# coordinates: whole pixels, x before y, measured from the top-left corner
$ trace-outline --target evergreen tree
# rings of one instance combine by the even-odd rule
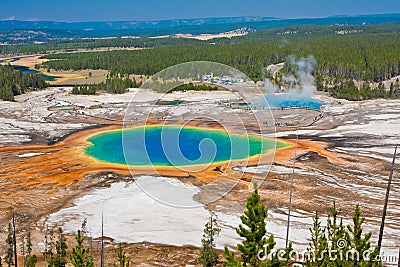
[[[343,225],[343,220],[338,218],[339,212],[336,208],[336,203],[334,202],[333,206],[330,210],[330,215],[328,216],[327,225],[327,230],[328,240],[331,244],[331,249],[334,250],[341,249],[338,243],[341,243],[338,241],[346,240],[346,233],[345,228]]]
[[[26,240],[25,256],[26,257],[25,264],[26,267],[33,267],[35,266],[37,262],[37,258],[36,255],[31,255],[32,253],[32,247],[31,236],[30,227],[27,232]]]
[[[268,264],[268,260],[262,261],[263,257],[267,258],[276,244],[272,235],[268,239],[265,237],[266,231],[266,221],[268,209],[261,203],[257,185],[255,185],[255,191],[247,200],[246,209],[243,214],[240,218],[242,223],[236,230],[237,234],[244,239],[241,244],[237,244],[237,248],[241,255],[241,261],[236,260],[234,257],[234,253],[229,252],[228,248],[225,246],[225,252],[226,260],[223,265],[227,267],[234,266],[253,266],[251,267],[265,266]]]
[[[220,229],[217,222],[217,216],[212,213],[210,216],[209,220],[206,224],[203,232],[203,236],[201,240],[202,245],[199,259],[198,260],[200,264],[204,267],[210,267],[215,266],[218,262],[218,254],[215,250],[215,238],[220,234]]]
[[[322,229],[318,214],[314,219],[313,228],[310,229],[312,242],[307,249],[310,257],[306,258],[306,266],[351,266],[364,267],[381,266],[381,263],[375,261],[376,257],[380,252],[376,249],[372,250],[370,242],[371,232],[363,235],[362,230],[362,225],[366,219],[361,216],[360,207],[357,204],[353,217],[353,226],[348,225],[345,229],[342,222],[338,217],[339,212],[336,208],[336,204],[334,203],[327,221],[327,226]]]
[[[366,217],[361,217],[361,212],[358,204],[353,216],[353,226],[347,225],[347,239],[351,248],[351,252],[348,253],[347,261],[354,263],[354,266],[378,266],[379,263],[375,261],[376,257],[379,253],[376,249],[372,251],[370,240],[372,234],[370,233],[363,234],[362,224],[364,223]],[[365,258],[368,254],[369,259]]]
[[[67,262],[65,258],[66,256],[66,251],[67,247],[65,235],[64,236],[63,231],[61,227],[59,227],[57,231],[58,235],[58,239],[56,242],[56,257],[53,258],[49,264],[49,267],[65,267]]]
[[[82,244],[85,245],[85,237],[88,235],[89,231],[87,227],[87,218],[85,218],[82,223],[81,226],[81,235],[83,242]],[[88,252],[90,252],[89,250],[88,248]]]
[[[28,267],[35,267],[36,264],[38,260],[36,256],[37,255],[31,255],[33,256],[29,256],[26,261],[25,266]]]
[[[49,84],[45,82],[44,77],[38,74],[26,74],[19,70],[14,70],[14,67],[8,64],[9,65],[0,65],[0,100],[13,101],[15,95],[19,95],[26,92],[30,90],[41,89],[49,86]]]
[[[77,244],[72,250],[70,257],[71,262],[74,267],[93,267],[93,259],[88,257],[88,255],[89,249],[84,248],[83,245],[84,240],[81,234],[81,230],[78,230],[76,237],[76,240]]]
[[[130,264],[128,257],[127,259],[126,254],[122,249],[122,245],[120,242],[117,253],[118,263],[113,265],[115,266],[113,267],[129,267],[129,262]]]
[[[230,252],[228,248],[225,246],[224,250],[224,254],[226,259],[224,263],[223,264],[224,267],[242,267],[244,266],[241,261],[235,258],[235,256],[234,252]]]
[[[46,228],[45,241],[44,239],[45,247],[43,254],[45,261],[45,262],[49,262],[48,266],[52,266],[52,262],[54,253],[53,254],[54,242],[54,234],[53,230],[48,228],[48,225]]]
[[[72,89],[71,93],[76,95],[79,94],[79,90],[77,85],[74,85]]]
[[[371,237],[371,233],[369,233],[365,234],[363,238],[362,235],[362,224],[364,223],[365,219],[364,217],[361,217],[361,214],[360,209],[358,204],[354,213],[353,220],[353,226],[348,225],[347,227],[348,233],[347,232],[348,237],[349,238],[347,238],[350,243],[350,247],[354,249],[358,252],[356,253],[361,256],[363,252],[370,249],[371,244],[370,246],[369,240]],[[359,259],[354,259],[354,262],[357,263]]]
[[[14,244],[13,237],[13,229],[11,224],[10,222],[7,229],[8,235],[7,233],[6,244],[6,250],[5,261],[8,267],[14,266],[14,255],[13,242]]]
[[[392,98],[399,98],[400,96],[400,83],[399,78],[397,78],[393,87],[393,94]]]
[[[25,242],[25,237],[23,237],[21,241],[20,247],[20,251],[23,257],[23,266],[27,265],[26,264],[27,255],[26,251]]]
[[[336,207],[336,203],[334,202],[333,206],[330,210],[330,214],[328,217],[326,229],[327,233],[328,247],[328,252],[332,253],[325,253],[322,262],[326,262],[329,261],[330,265],[335,266],[343,266],[346,261],[344,257],[349,249],[349,243],[347,239],[346,229],[343,224],[343,220],[338,218],[339,212]],[[338,258],[332,261],[332,257],[337,257]]]
[[[393,81],[390,85],[389,96],[392,98],[394,98],[394,86]]]
[[[28,229],[26,239],[26,254],[29,258],[30,255],[31,257],[32,249],[31,234],[30,229]]]
[[[325,228],[321,226],[321,222],[317,212],[313,220],[313,226],[310,230],[311,234],[311,241],[312,241],[307,249],[308,254],[305,260],[307,266],[327,266],[328,262],[326,257],[324,257],[324,253],[328,250],[328,244],[325,233]]]

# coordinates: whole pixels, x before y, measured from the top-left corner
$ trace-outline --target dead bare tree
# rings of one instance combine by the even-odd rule
[[[400,267],[400,248],[399,248],[398,261],[398,267]]]
[[[100,253],[101,251],[100,260],[100,267],[104,267],[104,217],[102,212],[101,227],[101,249]]]
[[[390,171],[388,183],[386,193],[383,211],[382,218],[379,235],[378,244],[377,248],[378,248],[379,253],[380,253],[382,242],[382,241],[384,230],[385,219],[386,219],[387,208],[389,197],[390,191],[394,168],[396,155],[397,149],[397,145],[396,145],[393,157],[393,159]]]
[[[290,190],[289,205],[288,214],[287,225],[286,238],[285,247],[288,248],[289,244],[289,237],[290,225],[290,221],[292,205],[293,186],[294,184],[295,165],[296,161],[296,154],[298,143],[298,135],[296,132],[296,147],[294,152],[293,161],[291,181]]]
[[[14,266],[16,267],[18,266],[17,257],[17,253],[16,236],[16,227],[15,218],[15,214],[13,211],[12,217],[13,233],[13,240],[14,256]]]

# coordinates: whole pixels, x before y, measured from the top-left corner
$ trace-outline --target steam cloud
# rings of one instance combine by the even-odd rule
[[[312,75],[316,61],[314,57],[311,55],[306,58],[300,58],[297,62],[294,57],[290,57],[291,64],[296,67],[296,73],[298,77],[298,82],[295,87],[289,89],[289,94],[294,94],[302,98],[309,98],[313,95],[316,90],[314,83],[314,79]]]
[[[275,94],[275,93],[284,91],[277,86],[273,84],[267,79],[265,81],[265,90],[266,94],[262,97],[258,105],[261,107],[269,106],[270,108],[299,107],[305,107],[317,109],[321,106],[321,103],[312,98],[317,89],[314,83],[314,79],[312,75],[316,61],[314,57],[310,56],[296,60],[293,55],[288,58],[291,65],[294,69],[295,74],[282,77],[283,81],[291,86],[283,92],[286,94]],[[274,66],[275,70],[279,66]]]
[[[316,61],[314,57],[311,54],[310,56],[296,60],[293,56],[289,56],[290,63],[295,69],[296,75],[283,76],[282,78],[286,83],[292,84],[290,88],[286,90],[289,95],[298,98],[311,98],[316,90],[314,83],[314,79],[312,75]],[[265,81],[265,89],[267,94],[275,93],[280,91],[278,87],[270,82],[267,78]]]

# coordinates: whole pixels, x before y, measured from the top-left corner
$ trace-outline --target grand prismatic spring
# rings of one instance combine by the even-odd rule
[[[100,160],[112,163],[136,165],[182,166],[186,165],[205,164],[233,160],[244,159],[276,148],[280,148],[286,146],[282,142],[277,142],[273,139],[250,135],[230,134],[221,130],[213,130],[193,127],[163,126],[148,126],[144,127],[138,127],[121,131],[113,131],[104,133],[91,137],[88,141],[94,144],[86,148],[87,154]]]

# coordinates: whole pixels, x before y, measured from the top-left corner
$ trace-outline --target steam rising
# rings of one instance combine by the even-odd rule
[[[301,98],[308,98],[312,97],[316,90],[314,83],[314,79],[312,75],[316,61],[314,57],[311,55],[306,58],[300,58],[297,62],[293,56],[290,57],[290,62],[292,66],[295,66],[296,70],[297,82],[295,87],[289,89],[289,94],[293,94]]]
[[[285,83],[290,84],[289,88],[283,91],[286,94],[275,95],[275,93],[282,91],[277,85],[272,84],[267,78],[265,81],[265,88],[266,94],[260,104],[265,106],[265,102],[268,101],[270,107],[274,108],[278,108],[292,106],[313,107],[318,109],[321,103],[312,98],[317,89],[314,83],[314,79],[312,75],[316,61],[314,57],[311,54],[310,56],[296,60],[294,56],[289,56],[289,61],[296,74],[292,75],[282,76],[282,78]]]

